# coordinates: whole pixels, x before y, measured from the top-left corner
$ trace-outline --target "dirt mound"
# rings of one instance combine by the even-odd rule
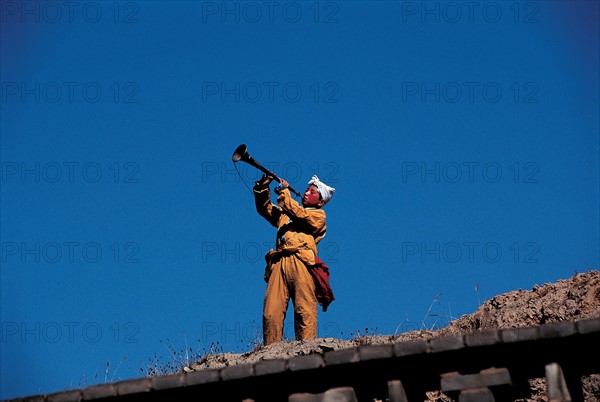
[[[531,291],[517,290],[497,296],[481,305],[479,309],[470,315],[465,315],[455,320],[445,327],[434,331],[412,331],[394,335],[363,335],[350,340],[342,340],[331,338],[319,338],[314,340],[296,341],[287,341],[257,348],[252,351],[241,354],[226,353],[206,355],[199,361],[192,364],[183,370],[192,371],[213,368],[220,368],[232,365],[250,363],[266,359],[285,358],[342,349],[367,344],[378,344],[418,339],[426,339],[453,334],[464,334],[487,329],[512,328],[534,326],[546,323],[559,322],[600,316],[600,271],[590,271],[585,273],[577,274],[568,279],[533,287]]]
[[[536,285],[530,291],[518,290],[496,296],[483,304],[472,314],[463,316],[453,321],[446,327],[432,331],[412,331],[394,335],[363,335],[350,340],[342,340],[331,338],[319,338],[314,340],[296,341],[285,341],[264,347],[260,346],[249,352],[241,354],[226,353],[206,355],[199,361],[185,367],[183,371],[193,371],[218,368],[270,359],[285,358],[348,348],[361,345],[399,342],[416,339],[430,339],[435,337],[456,334],[465,334],[488,329],[515,328],[596,317],[600,317],[600,271],[593,270],[585,273],[576,274],[571,278],[541,285]],[[530,401],[545,401],[543,379],[534,379],[531,384],[533,393]],[[600,376],[594,376],[583,385],[589,388],[586,393],[592,392],[593,398],[600,394]],[[429,401],[452,401],[444,395],[439,393],[429,396]]]
[[[577,274],[570,278],[541,286],[535,285],[531,291],[518,290],[497,296],[486,302],[475,313],[461,317],[439,331],[440,334],[465,333],[488,329],[523,327],[595,317],[600,317],[600,271],[590,271],[586,273]]]

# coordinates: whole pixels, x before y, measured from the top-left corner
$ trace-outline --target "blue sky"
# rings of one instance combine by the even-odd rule
[[[181,350],[245,353],[261,338],[264,256],[275,240],[274,228],[256,214],[249,189],[261,172],[242,162],[234,166],[230,156],[239,144],[247,144],[250,155],[301,191],[314,173],[337,190],[327,207],[328,231],[319,252],[332,271],[331,282],[336,298],[326,313],[319,312],[319,336],[348,339],[362,333],[392,334],[413,329],[442,327],[498,294],[552,282],[599,267],[599,2],[592,1],[473,2],[327,1],[265,2],[163,1],[81,2],[3,1],[1,5],[1,305],[0,398],[53,392],[142,376],[147,367],[182,359]],[[287,314],[286,338],[293,338],[292,314]]]

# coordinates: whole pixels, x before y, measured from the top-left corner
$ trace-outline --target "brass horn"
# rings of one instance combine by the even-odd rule
[[[245,144],[242,144],[237,147],[232,156],[233,162],[243,161],[260,170],[264,173],[268,175],[273,176],[274,180],[280,183],[281,179],[275,174],[264,167],[248,154],[247,147]],[[290,186],[286,187],[293,193],[297,195],[297,196],[301,196],[301,194]]]

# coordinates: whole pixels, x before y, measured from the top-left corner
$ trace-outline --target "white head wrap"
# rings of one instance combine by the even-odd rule
[[[330,200],[332,196],[335,191],[335,188],[331,187],[320,181],[318,177],[315,175],[313,175],[311,180],[308,183],[309,187],[311,185],[315,185],[318,189],[319,193],[320,193],[322,198],[325,202],[325,204]]]

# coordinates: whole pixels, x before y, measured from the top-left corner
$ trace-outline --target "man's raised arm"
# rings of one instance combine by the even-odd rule
[[[281,209],[270,202],[270,192],[269,185],[273,178],[264,174],[261,179],[255,183],[253,191],[255,198],[255,204],[257,212],[269,222],[273,227],[278,227],[278,221],[281,214]]]

